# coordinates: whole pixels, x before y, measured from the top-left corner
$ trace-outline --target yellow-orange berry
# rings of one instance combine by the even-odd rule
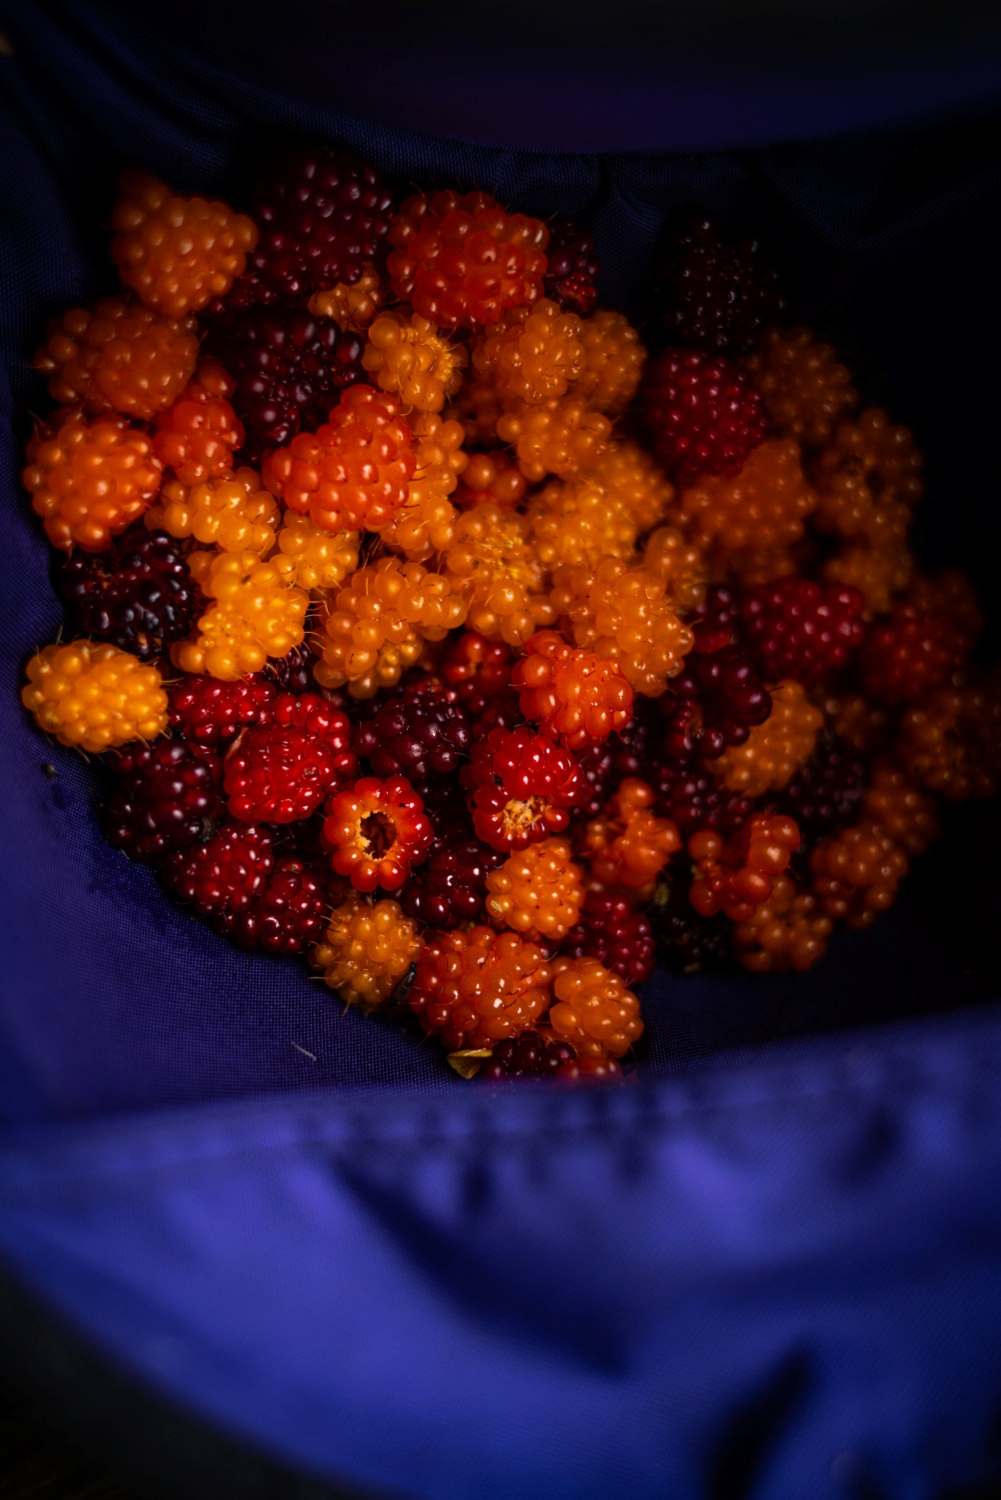
[[[635,521],[638,531],[645,532],[663,520],[674,497],[674,489],[653,457],[633,441],[610,441],[588,469],[588,476],[597,480],[616,501],[624,503]]]
[[[638,387],[647,354],[635,329],[621,313],[610,310],[599,310],[583,321],[580,338],[583,355],[582,369],[574,382],[573,391],[593,408],[612,416],[618,415],[628,407]]]
[[[1001,784],[1001,683],[996,677],[976,678],[944,688],[911,709],[903,717],[897,755],[903,767],[931,791],[952,800],[993,797]]]
[[[822,498],[820,518],[829,511],[842,486],[846,486],[860,506],[866,498],[874,509],[889,507],[894,501],[910,510],[923,493],[922,458],[908,429],[892,424],[886,412],[869,407],[854,420],[841,423],[816,460],[813,471],[814,482]]]
[[[468,627],[490,638],[498,637],[511,645],[519,645],[541,625],[552,623],[552,609],[544,592],[545,572],[531,544],[526,520],[518,513],[484,503],[459,516],[445,559],[446,573],[468,603]]]
[[[150,307],[173,318],[201,310],[212,298],[223,296],[244,269],[247,255],[257,242],[257,228],[248,217],[236,213],[224,203],[172,194],[162,182],[146,173],[130,172],[123,174],[120,197],[114,208],[112,254],[123,281]]]
[[[446,551],[453,539],[457,511],[449,499],[466,465],[467,457],[462,446],[464,432],[461,424],[432,413],[420,413],[411,420],[416,446],[415,472],[408,485],[405,500],[388,524],[379,530],[386,545],[417,561],[424,561],[436,554]]]
[[[418,958],[414,978],[407,993],[407,1003],[426,1033],[439,1036],[448,1050],[490,1046],[531,1026],[543,1015],[550,998],[551,968],[541,946],[510,931],[498,933],[481,924],[467,929],[446,932],[427,942]]]
[[[696,541],[704,544],[713,543],[729,552],[777,547],[798,541],[803,534],[804,521],[816,505],[816,494],[803,476],[798,443],[788,439],[766,441],[754,449],[737,476],[706,476],[680,493],[680,514]]]
[[[633,552],[638,529],[628,509],[608,494],[602,485],[588,475],[574,480],[549,482],[530,502],[526,514],[532,544],[539,560],[548,572],[564,565],[586,564],[594,568],[604,557],[629,557]]]
[[[899,883],[908,868],[907,857],[884,829],[870,819],[863,819],[824,840],[815,847],[810,858],[812,887],[822,910],[834,920],[846,922],[850,927],[866,927],[894,902]]]
[[[309,515],[315,524],[333,531],[364,529],[377,530],[388,524],[406,498],[407,486],[414,473],[416,454],[413,430],[402,414],[399,399],[362,384],[347,389],[325,423],[315,432],[299,432],[289,444],[269,454],[262,469],[265,484],[290,509]]]
[[[107,298],[91,308],[69,309],[50,331],[49,338],[35,358],[35,367],[49,376],[49,391],[58,402],[69,404],[81,403],[93,411],[114,410],[139,419],[148,419],[175,401],[193,374],[198,352],[197,330],[193,319],[164,319],[143,305],[118,298]]]
[[[242,468],[229,476],[189,486],[176,479],[165,483],[156,503],[146,514],[146,524],[152,529],[163,529],[180,538],[191,536],[203,544],[217,546],[224,551],[262,554],[273,548],[280,510],[270,493],[262,487],[259,477],[253,469]]]
[[[758,350],[745,362],[754,386],[763,398],[771,424],[779,434],[809,445],[820,445],[828,440],[836,423],[856,405],[857,397],[850,372],[830,345],[819,341],[806,328],[778,329],[766,330]]]
[[[173,645],[171,658],[183,671],[210,675],[228,682],[261,670],[269,658],[281,658],[304,640],[308,594],[294,584],[295,568],[290,559],[279,553],[265,563],[253,552],[194,553],[188,558],[189,569],[211,602],[199,620],[194,639]]]
[[[838,552],[825,563],[822,570],[824,577],[832,582],[853,587],[859,590],[865,600],[866,616],[887,613],[891,608],[895,599],[907,586],[913,573],[914,558],[902,541],[901,544],[875,547],[867,544],[849,545]]]
[[[549,630],[536,633],[525,643],[524,653],[511,674],[511,685],[519,691],[520,708],[527,719],[574,751],[605,740],[612,733],[623,729],[632,717],[633,690],[617,664],[570,645],[557,632]]]
[[[642,553],[644,567],[660,580],[673,607],[679,612],[688,613],[698,610],[705,603],[709,571],[706,557],[701,548],[689,543],[677,528],[665,525],[656,528],[647,539]]]
[[[905,853],[912,857],[924,851],[938,836],[938,823],[933,799],[918,788],[903,769],[888,761],[877,765],[864,795],[861,814],[882,828]]]
[[[244,442],[244,429],[228,399],[233,390],[233,383],[219,365],[205,360],[199,367],[195,377],[174,403],[158,416],[153,442],[156,455],[183,483],[191,485],[227,475],[232,470],[234,453]]]
[[[353,573],[335,594],[325,621],[321,657],[313,670],[320,685],[330,688],[345,686],[352,697],[367,698],[382,688],[394,685],[408,668],[417,663],[426,640],[439,640],[464,622],[465,605],[446,577],[428,572],[419,564],[387,556]]]
[[[462,423],[465,433],[465,440],[468,445],[497,446],[497,423],[503,413],[503,407],[496,391],[473,372],[467,375],[458,394],[447,410],[445,415]]]
[[[832,919],[821,910],[814,893],[802,889],[789,877],[783,876],[778,879],[770,896],[756,908],[749,918],[735,925],[733,933],[734,948],[742,966],[752,972],[807,971],[825,954],[833,927]]]
[[[27,666],[22,702],[42,729],[66,745],[97,753],[135,739],[151,740],[165,731],[167,724],[167,698],[159,670],[112,645],[80,640],[65,644],[47,646],[33,656]]]
[[[644,1030],[638,999],[617,973],[606,968],[595,958],[559,958],[553,962],[553,1000],[549,1014],[549,1025],[557,1036],[571,1043],[581,1057],[622,1057],[639,1039]]]
[[[382,390],[399,395],[404,406],[427,412],[439,412],[445,403],[459,388],[467,355],[461,346],[451,343],[425,318],[393,311],[382,313],[371,325],[362,359],[363,366]]]
[[[794,681],[784,681],[772,690],[772,710],[765,722],[751,729],[748,739],[742,744],[728,749],[715,764],[726,787],[752,797],[785,787],[798,769],[809,759],[824,718],[822,711],[810,702],[802,685]]]
[[[34,510],[42,519],[51,544],[66,550],[75,545],[92,552],[109,547],[112,537],[143,515],[159,486],[162,472],[148,436],[119,416],[101,416],[89,421],[77,408],[57,414],[51,426],[39,429],[29,443],[23,481],[31,495]]]
[[[341,282],[328,289],[314,293],[309,302],[309,309],[315,316],[330,317],[343,329],[354,332],[365,332],[385,301],[385,289],[377,268],[373,262],[366,262],[358,280],[351,284]]]
[[[520,402],[534,404],[559,398],[582,372],[584,365],[581,319],[546,298],[531,305],[513,308],[503,320],[483,333],[473,347],[473,365],[478,377],[495,390],[504,405]]]
[[[371,901],[353,893],[334,908],[322,940],[313,951],[313,963],[321,972],[324,982],[347,1003],[373,1009],[389,998],[420,952],[421,942],[416,925],[392,898]]]
[[[294,565],[294,583],[307,590],[336,588],[358,567],[360,540],[359,532],[334,532],[315,526],[309,518],[292,511],[286,511],[277,539],[279,549]]]
[[[491,453],[474,453],[469,455],[460,486],[456,491],[455,504],[466,510],[485,503],[501,507],[517,508],[525,496],[527,483],[517,466],[505,453],[499,451]]]
[[[772,896],[776,883],[785,872],[800,843],[799,829],[794,819],[765,812],[754,814],[727,839],[714,830],[700,829],[688,841],[688,853],[692,861],[693,877],[689,892],[690,904],[701,917],[710,917],[721,912],[733,922],[749,921],[756,909]]]
[[[589,863],[592,876],[603,887],[620,888],[643,900],[652,894],[656,878],[672,856],[681,846],[680,836],[674,823],[653,813],[654,795],[651,786],[638,778],[626,778],[598,816],[587,823],[583,831],[581,847]]]
[[[584,900],[584,883],[580,869],[573,861],[569,842],[562,838],[548,838],[513,853],[486,877],[486,910],[492,920],[537,941],[560,942],[576,923]]]
[[[610,420],[577,397],[567,396],[535,405],[522,404],[503,414],[497,421],[497,436],[514,446],[520,469],[529,481],[538,482],[550,474],[569,479],[590,467],[604,448],[611,431]]]
[[[555,613],[568,621],[575,644],[617,664],[636,692],[655,697],[664,691],[668,678],[680,671],[684,657],[693,645],[693,633],[680,619],[668,599],[661,579],[647,568],[610,557],[593,568],[586,565],[559,568],[554,576],[551,599]]]

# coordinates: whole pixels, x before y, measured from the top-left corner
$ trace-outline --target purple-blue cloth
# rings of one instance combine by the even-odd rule
[[[997,810],[968,809],[883,923],[843,940],[809,977],[651,982],[644,1082],[614,1095],[462,1089],[432,1048],[345,1010],[294,964],[242,956],[166,901],[151,874],[106,846],[95,824],[88,765],[35,733],[16,703],[23,658],[59,628],[47,548],[16,481],[20,448],[45,399],[29,360],[47,316],[110,285],[106,228],[115,170],[128,159],[193,188],[223,188],[261,141],[295,129],[356,144],[399,180],[480,184],[528,210],[582,214],[597,232],[608,299],[628,306],[666,212],[693,199],[768,228],[803,313],[844,348],[866,391],[917,430],[929,456],[929,500],[920,538],[931,560],[970,566],[991,599],[998,552],[996,425],[998,123],[982,102],[991,57],[977,58],[970,117],[855,137],[806,146],[772,123],[759,150],[723,155],[641,154],[627,147],[672,143],[646,89],[621,94],[636,119],[592,120],[587,155],[549,154],[500,146],[501,114],[447,140],[358,114],[358,56],[340,94],[334,51],[326,99],[311,74],[274,67],[268,82],[164,38],[154,47],[127,13],[23,3],[4,19],[13,53],[0,56],[0,485],[6,523],[0,553],[0,768],[5,836],[0,864],[0,1251],[10,1271],[115,1361],[187,1409],[290,1463],[369,1492],[426,1497],[579,1496],[929,1497],[1001,1474],[1001,1119],[997,993]],[[710,96],[688,106],[684,144],[716,145]],[[504,65],[486,50],[475,59],[496,91]],[[538,122],[538,140],[553,143],[565,113]],[[773,1038],[832,1033],[776,1049]]]

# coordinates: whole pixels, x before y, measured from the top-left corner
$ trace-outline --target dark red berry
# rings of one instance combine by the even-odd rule
[[[263,887],[274,865],[271,835],[265,828],[253,825],[225,824],[216,830],[206,842],[171,854],[164,867],[164,877],[168,886],[177,897],[224,930],[235,915],[247,908]]]
[[[277,690],[271,682],[262,677],[249,677],[230,682],[206,676],[192,675],[182,677],[168,688],[170,725],[187,740],[204,744],[222,744],[233,739],[242,729],[270,724]]]
[[[851,822],[860,806],[866,788],[868,772],[866,760],[853,748],[834,734],[821,735],[811,758],[783,791],[780,801],[781,811],[792,817],[805,835],[811,838],[821,837]]]
[[[650,923],[645,914],[636,910],[628,899],[614,892],[592,891],[586,897],[578,922],[560,946],[561,952],[573,957],[590,957],[598,959],[605,967],[619,974],[629,987],[646,980],[653,969],[654,944]]]
[[[304,952],[322,936],[329,905],[320,878],[304,864],[296,858],[282,858],[277,860],[265,883],[249,904],[232,917],[226,932],[238,946],[276,955],[292,955]]]
[[[371,717],[365,719],[356,725],[355,744],[359,756],[367,759],[378,775],[402,774],[416,787],[423,790],[432,778],[454,775],[467,757],[470,743],[470,730],[467,715],[452,693],[436,677],[426,676],[410,680],[378,705]]]
[[[944,612],[920,610],[909,604],[900,604],[888,618],[872,624],[862,648],[859,661],[863,688],[867,696],[887,704],[911,703],[943,685],[962,663],[969,649],[971,639],[958,621]]]
[[[105,830],[108,841],[136,859],[155,859],[205,839],[224,813],[221,786],[221,760],[216,751],[196,744],[189,745],[177,740],[160,739],[150,745],[132,744],[108,759],[118,778],[105,807]]]
[[[684,671],[671,682],[660,704],[665,720],[663,747],[666,758],[682,763],[696,757],[713,760],[730,747],[746,742],[752,728],[764,722],[771,712],[772,700],[747,652],[740,646],[731,646],[708,653],[693,652],[686,658]]]
[[[598,816],[609,797],[616,775],[616,754],[614,746],[607,741],[586,748],[577,757],[579,771],[585,783],[586,789],[581,806],[582,817],[590,819]]]
[[[685,838],[702,827],[730,834],[745,821],[752,809],[749,800],[728,789],[706,767],[663,760],[648,765],[646,775],[656,794],[655,810],[659,816],[671,819]]]
[[[684,485],[703,475],[733,474],[740,470],[752,450],[764,439],[767,424],[763,403],[740,370],[725,359],[690,350],[668,349],[648,363],[641,395],[643,416],[656,454],[671,478]]]
[[[592,235],[568,220],[556,220],[550,224],[550,237],[547,249],[547,268],[544,284],[544,294],[566,308],[581,315],[586,315],[593,311],[598,299],[597,279],[599,268]]]
[[[534,1030],[528,1030],[514,1037],[497,1042],[479,1077],[492,1081],[530,1077],[556,1077],[562,1068],[576,1060],[576,1051],[570,1043],[545,1036]]]
[[[513,651],[505,643],[485,637],[473,631],[462,631],[451,638],[444,647],[437,665],[437,673],[472,719],[478,718],[492,702],[510,693],[510,673],[513,662]]]
[[[431,925],[448,929],[480,920],[483,912],[486,875],[503,861],[504,855],[471,837],[448,840],[437,847],[424,867],[413,875],[402,893],[401,902],[408,915]]]
[[[181,545],[171,535],[139,525],[124,533],[105,550],[97,553],[71,552],[59,569],[58,581],[73,632],[95,640],[107,641],[145,660],[160,656],[171,642],[187,637],[204,608],[204,597],[189,572]]]
[[[864,632],[862,618],[865,602],[861,593],[853,587],[789,576],[749,589],[742,600],[740,618],[743,636],[763,676],[772,683],[788,677],[807,684],[840,670],[859,646]]]
[[[299,695],[279,694],[273,702],[269,725],[245,730],[230,749],[224,765],[224,784],[231,815],[244,822],[287,823],[307,818],[318,809],[331,791],[355,772],[357,762],[351,747],[350,723],[346,715],[318,692]]]
[[[654,272],[655,299],[654,318],[670,342],[718,353],[737,355],[749,352],[763,327],[779,320],[783,307],[777,276],[754,239],[730,239],[704,214],[690,211],[668,228]]]

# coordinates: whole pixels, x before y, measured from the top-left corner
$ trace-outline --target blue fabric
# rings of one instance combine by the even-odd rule
[[[587,1494],[924,1497],[1001,1470],[990,1436],[1000,1419],[997,1171],[1001,1129],[995,1088],[1001,1024],[997,1010],[885,1033],[848,1033],[776,1058],[770,1039],[979,1003],[996,994],[997,810],[957,816],[937,858],[918,867],[893,913],[804,978],[652,983],[646,1083],[608,1098],[462,1092],[434,1050],[342,1009],[295,965],[241,956],[165,901],[151,876],[103,844],[92,815],[89,767],[32,730],[15,699],[23,658],[59,628],[45,545],[16,484],[21,443],[44,398],[28,362],[46,316],[108,284],[106,218],[117,165],[129,158],[198,189],[229,183],[256,139],[294,128],[352,142],[402,180],[475,182],[532,211],[582,213],[597,231],[609,299],[627,305],[666,212],[691,198],[770,227],[803,313],[839,340],[867,391],[916,428],[929,454],[930,497],[921,542],[935,562],[965,562],[992,596],[996,564],[997,115],[804,146],[771,115],[762,150],[724,155],[650,155],[651,94],[628,91],[604,134],[598,110],[587,154],[541,154],[524,141],[558,142],[555,101],[528,94],[513,151],[496,144],[499,114],[445,137],[404,131],[386,112],[355,116],[357,56],[329,56],[327,97],[301,69],[243,72],[165,38],[154,47],[127,15],[26,3],[5,18],[13,55],[0,56],[0,613],[0,784],[6,789],[1,890],[0,1114],[10,1133],[0,1165],[0,1252],[21,1277],[128,1367],[186,1405],[297,1463],[387,1492],[435,1497]],[[982,105],[990,57],[965,73],[943,63],[930,88],[883,97],[888,122],[955,98]],[[717,144],[692,104],[683,136],[658,123],[657,145]],[[498,91],[508,64],[483,51],[475,64]],[[717,1051],[729,1065],[691,1075],[692,1060]]]

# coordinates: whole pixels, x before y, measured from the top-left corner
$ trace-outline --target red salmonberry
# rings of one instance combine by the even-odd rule
[[[743,634],[765,679],[773,682],[787,676],[809,684],[842,668],[861,644],[864,631],[862,617],[866,602],[858,589],[794,576],[787,576],[749,590],[742,599],[740,619]]]
[[[402,889],[411,869],[429,854],[434,832],[420,796],[403,777],[361,778],[329,799],[323,826],[323,838],[329,848],[331,865],[335,873],[347,878],[356,890],[369,894],[377,888],[393,892]]]
[[[721,912],[733,921],[746,921],[770,895],[778,878],[783,875],[800,843],[799,829],[791,818],[767,813],[756,813],[729,840],[714,832],[700,831],[689,840],[688,851],[694,865],[689,897],[692,905],[701,916],[709,917]]]
[[[276,690],[272,683],[261,677],[248,677],[226,682],[207,676],[196,675],[183,677],[169,687],[169,722],[185,739],[203,744],[221,744],[233,739],[243,729],[271,723]]]
[[[655,793],[655,809],[660,816],[670,819],[685,838],[699,829],[707,828],[731,834],[745,821],[751,810],[749,799],[724,787],[708,769],[671,760],[648,761],[645,773]]]
[[[274,865],[271,834],[265,829],[256,825],[227,823],[219,827],[207,841],[173,853],[164,865],[164,876],[169,887],[177,897],[224,930],[228,930],[233,918],[248,907],[262,889]]]
[[[804,834],[812,838],[824,835],[850,822],[859,808],[866,785],[867,761],[849,744],[833,733],[825,732],[821,736],[811,758],[797,773],[781,793],[780,805],[796,822]]]
[[[108,841],[136,859],[155,859],[205,839],[222,816],[221,761],[212,749],[161,738],[150,745],[132,745],[116,753],[110,762],[118,777],[105,809],[105,830]]]
[[[668,229],[654,274],[655,296],[654,315],[672,342],[716,352],[744,353],[749,350],[762,327],[780,316],[783,306],[777,275],[763,255],[757,239],[731,238],[709,217],[698,211],[688,211]]]
[[[617,772],[615,742],[606,742],[587,747],[577,757],[578,770],[585,784],[580,810],[584,817],[591,818],[597,815],[608,798]]]
[[[868,697],[887,704],[912,703],[941,687],[962,664],[969,647],[968,637],[957,621],[944,613],[917,609],[908,602],[896,606],[890,617],[872,624],[860,653],[861,682]]]
[[[547,249],[547,265],[544,286],[546,296],[558,302],[562,306],[581,315],[587,315],[595,308],[598,295],[597,282],[599,267],[593,239],[590,233],[568,220],[556,220],[549,225],[549,241]]]
[[[513,1037],[498,1042],[477,1077],[492,1082],[513,1079],[555,1077],[568,1065],[576,1061],[576,1051],[570,1043],[535,1029],[529,1029]]]
[[[592,891],[587,894],[577,922],[561,944],[561,952],[573,957],[592,957],[619,975],[630,988],[648,978],[653,968],[654,954],[654,940],[649,919],[644,913],[636,911],[628,898],[615,891]]]
[[[303,953],[322,936],[329,902],[320,879],[302,862],[293,858],[278,859],[262,887],[249,904],[235,915],[227,929],[227,935],[239,946],[275,955],[290,956]]]
[[[525,642],[524,653],[511,674],[511,683],[519,690],[519,704],[524,715],[575,752],[624,728],[633,713],[633,689],[617,665],[590,652],[570,646],[557,631],[540,631]]]
[[[348,717],[320,693],[278,694],[271,707],[271,722],[265,727],[245,729],[225,758],[224,783],[231,815],[244,822],[288,823],[306,818],[320,807],[330,790],[353,773],[356,766]]]
[[[477,743],[461,778],[470,795],[473,824],[477,836],[492,847],[506,852],[525,848],[535,841],[565,830],[569,823],[571,811],[583,797],[584,784],[572,755],[545,737],[524,726],[516,729],[495,728]]]
[[[462,631],[447,642],[438,663],[438,674],[473,720],[478,718],[490,704],[508,694],[513,651],[505,642],[485,637],[474,631]]]
[[[480,920],[483,915],[487,875],[502,863],[504,855],[473,838],[458,836],[448,839],[436,848],[425,865],[412,876],[401,896],[401,904],[408,915],[433,926],[449,929]]]
[[[741,372],[725,360],[694,351],[670,349],[649,361],[641,394],[643,414],[655,452],[669,475],[684,484],[704,475],[730,475],[738,473],[752,451],[765,438],[766,422],[762,401]]]
[[[94,554],[71,552],[59,570],[59,587],[67,607],[68,618],[75,630],[93,640],[108,641],[146,661],[162,655],[167,645],[188,635],[205,606],[203,595],[189,572],[182,548],[165,532],[151,532],[140,526],[121,535],[107,550]]]
[[[462,931],[444,932],[425,944],[405,999],[426,1033],[438,1035],[448,1050],[492,1047],[495,1043],[518,1034],[538,1021],[549,1002],[551,970],[544,951],[538,944],[509,931],[497,933],[482,924]]]
[[[429,675],[410,680],[378,705],[374,713],[356,726],[355,743],[358,752],[379,776],[404,775],[415,787],[422,788],[431,778],[454,775],[467,756],[470,742],[469,721],[463,708],[440,680]]]

